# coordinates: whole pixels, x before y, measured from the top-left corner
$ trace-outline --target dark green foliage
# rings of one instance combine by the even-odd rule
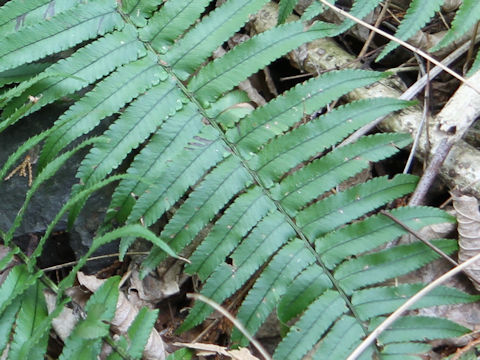
[[[253,335],[273,311],[290,328],[273,356],[279,359],[301,359],[313,348],[315,359],[344,359],[380,319],[400,305],[401,299],[414,293],[421,285],[386,288],[384,281],[411,272],[438,257],[420,242],[381,250],[381,246],[407,232],[377,210],[414,190],[417,179],[409,174],[375,178],[337,192],[338,187],[376,162],[390,157],[411,142],[408,134],[379,134],[367,136],[348,146],[337,146],[354,131],[377,118],[409,106],[409,102],[386,98],[372,99],[345,104],[312,119],[306,116],[321,110],[354,89],[374,84],[390,74],[359,70],[333,71],[301,83],[254,111],[241,107],[249,99],[234,87],[266,65],[305,42],[344,31],[352,23],[335,24],[294,22],[282,24],[235,47],[222,57],[212,61],[211,53],[242,27],[267,0],[232,0],[204,15],[208,1],[121,1],[95,0],[72,5],[60,1],[48,20],[36,13],[56,6],[44,1],[11,0],[0,11],[10,29],[0,43],[0,84],[19,84],[1,96],[0,132],[38,109],[69,95],[75,99],[50,129],[26,141],[9,159],[0,171],[1,179],[32,145],[42,144],[36,178],[12,227],[0,234],[9,245],[31,197],[80,147],[91,147],[78,169],[77,182],[70,197],[47,231],[26,265],[15,265],[0,289],[0,346],[5,347],[13,331],[12,352],[42,355],[53,314],[47,315],[39,292],[41,272],[35,272],[36,261],[55,224],[68,212],[72,223],[91,194],[102,187],[118,180],[103,226],[90,249],[56,289],[60,296],[92,253],[101,245],[121,237],[121,256],[138,236],[155,244],[142,266],[144,275],[168,256],[184,255],[185,248],[198,240],[185,271],[203,280],[202,294],[220,303],[253,282],[239,308],[237,317]],[[108,332],[118,293],[118,278],[111,278],[89,300],[84,318],[66,342],[61,358],[95,359]],[[417,324],[426,332],[428,319],[414,317],[403,320],[381,340],[388,346],[369,349],[365,356],[415,356],[430,349],[419,342],[425,334],[410,330]],[[139,358],[157,313],[142,310],[126,335],[117,340],[118,348],[135,358]],[[430,207],[403,207],[389,212],[415,230],[434,223],[455,221],[449,214]],[[478,298],[442,287],[418,306],[474,301]],[[203,303],[196,303],[179,330],[187,330],[201,323],[213,310]],[[441,319],[444,331],[427,331],[432,338],[459,335],[467,330]],[[351,13],[364,17],[379,1],[356,1]],[[17,30],[10,28],[13,17],[4,14],[26,14],[30,21]],[[100,136],[89,140],[81,139],[108,118],[109,126]],[[457,248],[452,240],[438,240],[435,244],[450,254]],[[234,329],[231,342],[244,346],[248,341]],[[147,228],[164,218],[166,223],[157,235]],[[282,1],[282,21],[296,1]],[[47,65],[35,61],[60,53],[60,58]],[[187,350],[170,355],[171,359],[191,358]],[[35,340],[27,345],[24,340],[36,327]],[[39,317],[25,321],[36,309]],[[110,175],[122,167],[125,174]]]

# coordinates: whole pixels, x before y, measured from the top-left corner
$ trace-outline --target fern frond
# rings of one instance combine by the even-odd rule
[[[268,0],[232,0],[227,2],[215,10],[188,32],[163,56],[163,60],[172,68],[180,79],[184,80],[219,46],[224,42],[248,20],[248,16],[261,8]]]
[[[188,199],[183,203],[163,230],[160,235],[175,251],[179,251],[189,244],[200,231],[206,222],[210,222],[232,197],[243,189],[251,184],[252,180],[250,176],[238,160],[233,157],[229,157],[223,161],[205,177],[204,181],[198,185]],[[143,269],[141,274],[146,274],[161,262],[164,258],[159,250],[154,248],[142,264]],[[126,251],[125,247],[121,246],[121,251]]]
[[[353,351],[364,335],[364,331],[356,320],[352,316],[343,315],[332,327],[322,341],[316,344],[316,351],[313,357],[316,360],[341,359],[347,358],[349,354]],[[362,356],[358,358],[364,360],[372,358],[373,350],[370,346],[362,355]]]
[[[272,196],[282,204],[286,211],[293,215],[304,206],[319,195],[346,180],[369,166],[369,161],[378,161],[392,155],[398,151],[397,146],[401,147],[410,143],[411,139],[404,134],[378,134],[365,137],[355,143],[342,147],[338,148],[287,177],[272,188]]]
[[[180,110],[183,106],[182,95],[173,81],[167,79],[149,90],[147,94],[141,96],[131,103],[127,110],[116,120],[104,134],[108,141],[93,147],[81,163],[78,170],[77,176],[82,182],[87,187],[97,182],[102,179],[120,164],[127,155],[147,138],[165,119],[174,115],[176,111]]]
[[[299,275],[296,278],[280,301],[277,307],[277,314],[280,321],[286,324],[289,321],[302,312],[317,298],[327,290],[333,287],[333,285],[331,281],[325,273],[316,263],[307,268]]]
[[[126,179],[120,183],[112,197],[112,201],[110,207],[110,216],[117,211],[119,211],[117,218],[124,221],[128,216],[133,206],[132,194],[139,196],[144,193],[153,180],[161,176],[174,156],[180,152],[195,135],[197,135],[202,127],[201,116],[192,105],[186,104],[184,108],[175,114],[175,116],[168,118],[158,131],[136,157],[127,172],[138,177],[138,179]]]
[[[262,191],[259,187],[255,187],[238,197],[235,201],[227,210],[211,231],[205,240],[195,251],[190,258],[192,264],[185,269],[190,273],[197,273],[202,280],[206,279],[231,251],[236,248],[245,235],[265,216],[275,208],[273,202],[263,195]]]
[[[287,17],[291,14],[294,8],[298,1],[296,0],[280,0],[279,5],[278,24],[282,24],[286,21]]]
[[[149,21],[147,26],[140,30],[139,35],[142,40],[150,43],[153,48],[161,53],[165,53],[169,46],[173,44],[175,39],[191,26],[204,10],[210,0],[188,0],[183,2],[172,1],[166,2],[162,8],[157,12],[153,16]]]
[[[134,320],[128,330],[128,335],[130,342],[130,344],[127,350],[128,355],[135,359],[140,359],[144,348],[146,344],[158,316],[158,310],[150,310],[144,306],[139,312]]]
[[[340,72],[331,72],[298,85],[265,105],[256,109],[235,128],[227,132],[227,139],[234,143],[244,157],[248,158],[255,153],[269,140],[287,130],[302,118],[304,113],[308,114],[317,110],[342,95],[357,87],[364,86],[383,78],[385,74],[355,70],[348,70]]]
[[[41,78],[38,82],[36,78],[31,79],[34,84],[23,92],[23,94],[10,101],[3,110],[2,118],[7,118],[31,96],[36,96],[38,100],[24,116],[35,111],[52,102],[77,91],[94,82],[118,67],[144,54],[143,45],[136,39],[134,30],[128,25],[124,31],[112,33],[78,50],[67,59],[57,62],[37,76]]]
[[[384,287],[378,287],[360,290],[355,292],[352,297],[352,303],[362,320],[366,320],[378,316],[391,313],[406,301],[404,300],[412,296],[423,288],[425,284],[399,284],[398,286]],[[471,295],[454,288],[446,287],[438,287],[414,304],[411,309],[423,308],[438,305],[443,305],[459,303],[468,303],[478,301],[480,297],[479,295]]]
[[[316,119],[309,122],[266,144],[250,162],[255,169],[261,173],[274,179],[278,179],[291,169],[333,145],[339,140],[372,120],[408,105],[408,103],[392,99],[383,99],[379,98],[366,101],[360,101],[341,106]],[[375,108],[371,105],[375,103]]]
[[[274,257],[262,273],[246,297],[238,311],[237,317],[245,326],[248,331],[255,334],[271,312],[272,312],[279,300],[286,292],[288,287],[296,276],[305,268],[309,265],[315,262],[315,258],[306,246],[304,242],[299,239],[295,239],[283,247]],[[249,341],[238,331],[234,330],[231,337],[233,342],[245,345]]]
[[[207,280],[202,289],[202,294],[217,302],[221,302],[230,296],[244,284],[264,262],[294,235],[294,231],[289,225],[285,223],[283,216],[276,211],[263,219],[251,233],[239,246],[231,255],[233,266],[227,264],[223,262],[216,268],[214,273]],[[213,311],[203,303],[197,302],[187,318],[179,329],[180,332],[196,325]],[[299,242],[295,242],[295,246],[299,247]]]
[[[26,265],[17,265],[12,268],[9,273],[5,280],[0,287],[0,314],[2,314],[5,310],[18,296],[22,294],[33,285],[34,285],[41,275],[40,272],[34,273],[28,272]]]
[[[471,29],[476,22],[480,21],[480,2],[473,0],[463,0],[458,10],[452,23],[451,28],[438,44],[430,50],[435,51],[446,46],[464,34],[470,29]]]
[[[179,163],[173,168],[171,165],[167,174],[158,180],[150,190],[139,197],[127,221],[130,223],[135,222],[142,218],[145,224],[151,225],[167,210],[174,204],[187,189],[188,187],[193,185],[199,180],[203,173],[221,161],[227,155],[222,143],[217,140],[215,131],[211,128],[206,127],[198,136],[197,142],[191,142],[190,147],[186,147],[178,156],[177,160]]]
[[[22,298],[21,305],[15,324],[15,331],[8,355],[10,359],[41,358],[46,350],[49,335],[47,331],[42,331],[42,335],[39,342],[33,342],[32,338],[37,331],[40,324],[47,318],[48,314],[43,293],[44,286],[38,282],[27,290]]]
[[[45,63],[35,63],[25,64],[16,68],[4,71],[0,73],[0,88],[8,84],[22,82],[28,80],[37,75],[47,68],[52,64],[47,62]],[[5,93],[3,93],[2,98],[4,97]]]
[[[294,360],[301,359],[315,344],[332,324],[335,320],[348,311],[346,304],[338,292],[330,291],[326,291],[323,295],[317,298],[308,308],[300,319],[291,327],[289,332],[283,339],[276,349],[275,354],[275,359],[283,359]]]
[[[393,200],[411,192],[415,189],[417,182],[417,177],[409,175],[398,175],[394,178],[388,181],[387,177],[378,177],[365,183],[356,185],[344,191],[323,199],[302,211],[296,216],[297,225],[302,228],[305,234],[311,238],[315,238],[325,234],[333,230],[337,227],[349,222]]]
[[[388,329],[379,336],[380,343],[385,344],[409,341],[423,341],[426,339],[437,339],[455,337],[463,335],[469,332],[470,330],[449,320],[435,317],[413,316],[405,316],[400,318]],[[370,324],[373,328],[384,319],[378,318]]]
[[[434,15],[440,8],[444,1],[440,0],[423,1],[421,0],[413,0],[410,4],[408,9],[399,27],[395,34],[395,36],[401,40],[407,40],[423,27]],[[399,46],[399,44],[395,42],[390,42],[380,54],[377,59],[378,62],[390,52]]]
[[[316,240],[316,251],[320,254],[321,258],[329,269],[346,257],[370,250],[380,245],[388,242],[403,234],[404,230],[390,220],[386,216],[379,214],[340,229]],[[419,229],[429,224],[455,221],[453,217],[435,208],[421,207],[414,207],[410,208],[404,207],[390,211],[391,214],[408,226],[414,229]]]
[[[21,301],[16,301],[11,303],[5,308],[3,310],[0,314],[0,350],[3,354],[8,343],[11,339],[11,334],[14,322],[17,314],[21,305]]]
[[[300,21],[296,21],[264,32],[240,44],[223,56],[215,61],[211,62],[200,70],[189,83],[188,89],[196,94],[196,97],[205,104],[211,102],[221,94],[231,89],[236,85],[283,54],[295,48],[304,43],[329,34],[330,25],[318,23],[311,26],[306,29],[304,24]]]
[[[11,69],[23,64],[31,62],[53,53],[65,50],[81,42],[109,32],[115,28],[121,28],[123,24],[120,16],[116,11],[116,0],[108,0],[106,1],[94,1],[76,6],[54,17],[47,22],[38,23],[10,34],[0,40],[0,71]]]
[[[123,14],[124,12],[134,24],[139,27],[143,27],[162,1],[160,0],[146,0],[142,1],[130,0],[125,0],[121,2]]]
[[[439,255],[434,252],[422,243],[418,242],[413,244],[398,246],[397,247],[362,256],[339,265],[335,272],[335,277],[340,283],[344,291],[348,294],[352,293],[354,290],[392,278],[401,276],[421,267],[439,257]],[[432,243],[448,254],[453,253],[458,248],[454,240],[437,240]]]
[[[124,65],[96,85],[94,89],[71,107],[56,121],[55,126],[45,144],[39,158],[39,167],[43,168],[47,162],[54,158],[63,148],[82,135],[90,131],[99,124],[102,119],[111,115],[142,92],[146,90],[166,77],[166,74],[157,68],[154,56],[149,53],[145,57]]]
[[[65,342],[65,346],[59,359],[63,360],[76,358],[95,359],[101,351],[102,337],[108,335],[109,321],[113,318],[116,307],[118,295],[118,286],[120,281],[120,277],[110,277],[90,298],[85,306],[86,318],[80,321]]]
[[[0,8],[0,32],[4,35],[18,31],[22,28],[37,23],[44,21],[48,21],[53,16],[71,8],[76,5],[76,1],[66,0],[56,0],[53,2],[50,0],[34,0],[26,2],[21,0],[14,1],[8,1],[5,5]]]

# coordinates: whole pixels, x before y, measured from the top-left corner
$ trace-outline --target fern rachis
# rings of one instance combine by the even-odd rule
[[[315,358],[344,356],[370,331],[368,327],[396,306],[402,294],[385,295],[395,290],[382,282],[418,268],[437,257],[420,243],[378,251],[378,247],[406,232],[384,215],[367,215],[415,189],[415,176],[379,177],[332,195],[328,192],[377,161],[390,157],[411,141],[407,134],[379,134],[367,136],[353,144],[329,150],[357,129],[376,118],[411,105],[395,99],[373,99],[342,105],[309,122],[301,123],[303,116],[317,111],[352,90],[377,82],[389,74],[358,70],[334,71],[301,83],[254,111],[234,112],[246,96],[232,89],[247,77],[300,44],[339,32],[347,25],[293,22],[278,26],[243,43],[216,60],[209,60],[210,54],[248,21],[249,16],[259,10],[267,0],[231,0],[202,16],[209,1],[124,1],[119,4],[114,1],[92,1],[61,9],[48,22],[40,19],[17,32],[12,29],[0,43],[1,70],[13,69],[85,42],[60,60],[20,84],[5,97],[0,130],[67,94],[85,91],[53,125],[52,129],[31,140],[14,157],[46,138],[39,160],[39,174],[27,197],[26,204],[37,188],[51,177],[76,149],[61,153],[74,141],[96,127],[104,118],[116,114],[110,127],[98,138],[82,142],[79,147],[93,145],[79,167],[72,194],[59,217],[69,209],[72,222],[93,190],[121,178],[114,192],[105,223],[106,233],[97,236],[87,256],[102,244],[122,237],[121,250],[123,255],[137,235],[155,244],[143,265],[144,275],[168,256],[180,253],[195,240],[199,241],[185,270],[204,281],[201,293],[221,303],[252,280],[253,284],[236,314],[253,334],[275,309],[280,320],[291,325],[275,354],[276,359],[300,359],[313,348]],[[36,265],[33,258],[28,267],[16,266],[9,280],[2,285],[0,308],[10,332],[14,300],[23,298],[42,274],[29,271]],[[96,356],[107,326],[89,316],[79,325],[65,345],[62,358],[80,355],[82,346],[92,343],[92,356]],[[425,207],[392,209],[391,213],[413,228],[454,219],[438,209]],[[406,337],[413,327],[426,321],[416,317],[402,321],[398,330],[403,344],[385,336],[385,348],[371,348],[369,352],[387,356],[391,350],[408,352],[421,335]],[[185,330],[200,324],[212,310],[203,303],[196,303],[180,329]],[[444,289],[427,304],[440,304],[456,298],[470,302],[477,298]],[[93,297],[88,309],[95,315],[103,298],[111,304],[116,292],[110,288]],[[385,303],[377,312],[364,300],[367,293],[382,292]],[[146,228],[169,213],[169,217],[157,236]],[[85,256],[58,288],[62,291],[73,282],[74,274],[86,261]],[[456,251],[452,240],[439,240],[436,244],[446,252]],[[39,96],[39,101],[27,109],[18,110],[29,96]],[[437,336],[449,336],[467,330],[454,325]],[[363,9],[358,1],[351,11],[360,16],[375,4],[371,2]],[[232,333],[232,343],[245,345],[246,341],[237,330]],[[97,330],[90,340],[80,336],[89,326]],[[127,172],[104,180],[123,163]],[[7,6],[20,11],[22,0],[12,0]],[[110,309],[104,309],[101,319],[111,319]],[[133,161],[125,164],[125,158],[134,153]],[[10,242],[15,224],[5,237]],[[112,230],[115,221],[124,226]],[[124,339],[118,345],[127,351]],[[41,46],[40,54],[30,53]],[[115,278],[107,285],[114,287]]]

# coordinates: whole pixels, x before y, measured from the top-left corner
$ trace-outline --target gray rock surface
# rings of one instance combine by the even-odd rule
[[[58,173],[42,185],[29,204],[22,223],[15,233],[15,237],[24,248],[32,237],[40,237],[66,201],[68,200],[72,185],[79,181],[75,177],[76,170],[87,150],[76,153],[62,168]],[[75,223],[74,227],[66,236],[62,235],[61,245],[57,242],[56,246],[48,245],[48,249],[42,256],[42,263],[48,265],[63,263],[73,259],[64,259],[64,254],[69,248],[77,259],[88,250],[97,229],[101,223],[111,195],[111,189],[106,189],[93,195],[89,200]],[[0,168],[5,163],[9,155],[13,153],[26,139],[50,127],[63,109],[52,107],[48,107],[23,119],[0,134]],[[18,211],[24,202],[28,188],[28,178],[15,175],[5,182],[3,178],[0,182],[0,229],[5,232],[9,230]],[[67,227],[67,222],[64,217],[56,226],[55,230],[63,234]],[[102,249],[101,253],[116,253],[115,245]],[[90,262],[88,271],[93,271],[106,264],[99,264],[92,266]],[[36,163],[33,167],[34,177],[36,174]],[[66,249],[60,249],[63,245]],[[56,249],[60,250],[57,255]]]

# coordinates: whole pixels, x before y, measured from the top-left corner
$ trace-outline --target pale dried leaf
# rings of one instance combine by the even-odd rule
[[[217,345],[204,343],[185,343],[177,342],[172,345],[185,347],[201,351],[204,356],[213,355],[217,354],[229,357],[235,360],[259,360],[257,357],[253,356],[249,350],[245,348],[241,348],[236,350],[229,350],[225,347]]]
[[[111,322],[112,328],[116,333],[124,335],[137,315],[139,310],[131,303],[129,301],[122,292],[120,292],[114,317]],[[165,359],[165,350],[163,341],[156,329],[153,328],[144,350],[143,354],[143,358],[147,360],[161,360]],[[90,276],[79,272],[77,276],[79,283],[93,292],[99,288],[105,280],[98,279],[94,276]]]
[[[58,336],[64,341],[68,338],[79,320],[77,316],[74,314],[72,309],[65,306],[59,316],[52,320],[52,326]],[[49,314],[55,310],[57,296],[50,291],[45,289],[44,295],[48,312]]]
[[[475,197],[464,195],[457,191],[452,191],[453,201],[453,205],[456,211],[458,225],[459,243],[459,252],[458,257],[460,263],[464,262],[475,255],[480,251],[480,213],[478,207],[478,202]],[[477,262],[465,270],[465,272],[472,281],[476,289],[480,291],[480,263]]]

